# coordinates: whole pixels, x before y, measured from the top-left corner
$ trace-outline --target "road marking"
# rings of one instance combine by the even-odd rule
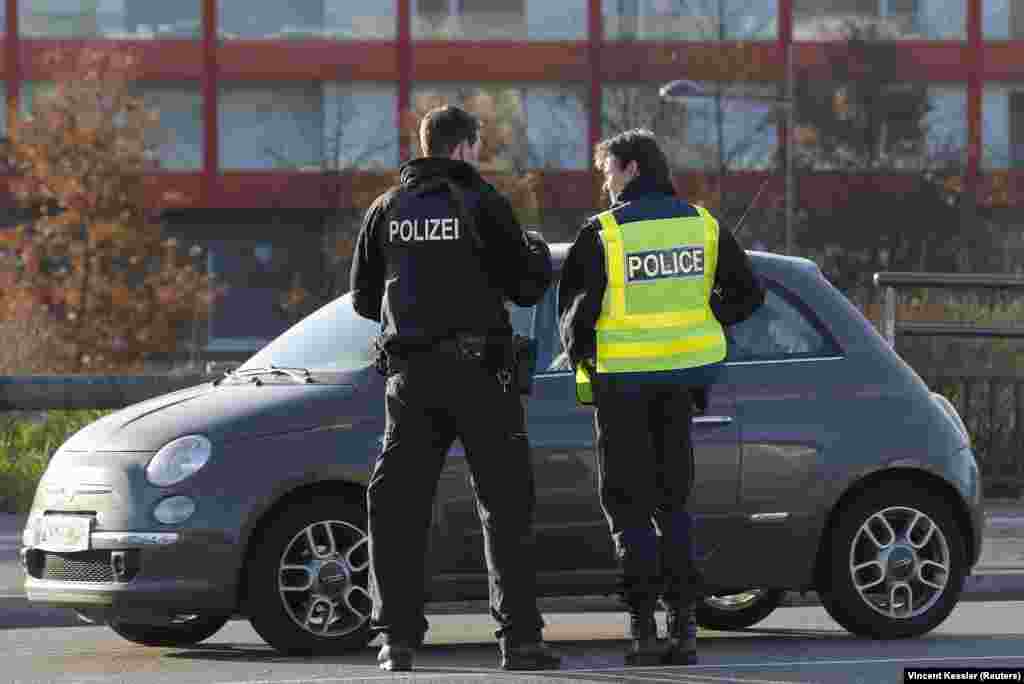
[[[985,518],[985,525],[994,525],[998,526],[1002,525],[1016,527],[1024,526],[1024,516],[1015,517],[999,516]]]
[[[613,674],[587,673],[591,676],[614,678],[614,681],[620,681],[622,677],[627,676],[630,681],[662,682],[674,684],[700,684],[704,683],[741,684],[806,684],[801,680],[772,680],[741,678],[730,676],[692,675],[680,671],[678,677],[667,678],[632,674],[632,669],[628,670]]]
[[[332,682],[345,682],[379,680],[393,681],[398,680],[413,680],[423,678],[429,678],[436,679],[440,677],[449,678],[453,677],[472,678],[492,677],[496,674],[501,675],[503,671],[457,672],[448,672],[446,668],[439,668],[442,671],[402,672],[386,675],[360,676],[356,675],[344,677],[315,677],[298,679],[278,680],[237,680],[218,682],[214,684],[316,684]],[[511,675],[518,675],[522,673],[507,673]]]

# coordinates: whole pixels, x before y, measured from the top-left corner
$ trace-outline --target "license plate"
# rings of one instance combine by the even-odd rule
[[[36,548],[46,551],[55,552],[75,552],[89,550],[90,544],[91,518],[83,516],[55,516],[45,516],[40,520],[39,525]]]

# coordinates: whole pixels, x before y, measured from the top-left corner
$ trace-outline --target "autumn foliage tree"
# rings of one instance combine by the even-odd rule
[[[887,270],[967,271],[971,243],[985,229],[981,223],[970,218],[975,197],[966,192],[966,141],[955,133],[962,122],[954,111],[947,122],[939,120],[935,96],[925,85],[905,78],[907,53],[886,38],[879,25],[847,26],[844,40],[830,45],[823,63],[802,70],[796,83],[796,161],[802,171],[848,175],[841,190],[834,192],[830,204],[804,208],[806,220],[797,242],[804,251],[818,255],[822,266],[836,285],[853,296],[870,298],[878,294],[870,282],[873,272]]]
[[[47,60],[55,80],[52,90],[35,96],[31,113],[12,126],[11,157],[18,176],[14,186],[18,199],[32,211],[33,221],[2,233],[4,252],[0,314],[6,320],[45,320],[52,353],[43,365],[48,372],[123,372],[139,369],[148,354],[176,350],[182,331],[209,310],[210,284],[175,242],[164,237],[159,220],[159,205],[179,198],[165,196],[154,199],[147,190],[146,174],[154,169],[154,145],[158,132],[158,112],[147,109],[132,82],[137,61],[129,54],[111,51],[75,50],[54,52]]]

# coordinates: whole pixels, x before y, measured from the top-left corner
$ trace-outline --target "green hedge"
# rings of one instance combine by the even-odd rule
[[[20,412],[0,413],[0,512],[15,513],[27,513],[35,490],[49,460],[58,447],[77,430],[111,411],[97,410],[54,411],[43,412]]]

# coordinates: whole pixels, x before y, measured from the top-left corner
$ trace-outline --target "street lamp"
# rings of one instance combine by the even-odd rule
[[[794,186],[793,179],[794,168],[793,163],[793,136],[795,101],[793,90],[792,63],[791,42],[789,58],[787,60],[787,93],[786,97],[755,95],[733,95],[722,92],[710,92],[699,83],[688,80],[675,80],[665,84],[659,90],[660,97],[669,101],[684,101],[689,98],[702,97],[743,102],[758,101],[766,101],[779,108],[786,110],[787,146],[785,164],[785,249],[787,254],[794,254],[793,217],[794,207],[793,190]],[[719,129],[719,158],[722,159],[723,152],[721,142],[722,133]]]

